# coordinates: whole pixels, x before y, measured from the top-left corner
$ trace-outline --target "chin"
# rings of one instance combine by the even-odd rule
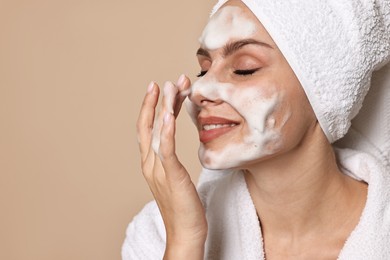
[[[243,146],[239,145],[229,145],[220,150],[213,150],[209,149],[204,145],[202,144],[199,149],[198,154],[200,162],[204,168],[211,170],[242,170],[247,169],[256,164],[265,162],[271,159],[276,157],[282,153],[282,145],[275,145],[260,146],[256,145],[252,146],[252,148],[247,145]]]

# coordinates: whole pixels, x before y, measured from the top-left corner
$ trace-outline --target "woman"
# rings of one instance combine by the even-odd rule
[[[390,195],[388,189],[390,182],[387,146],[369,146],[366,136],[349,133],[343,140],[343,145],[362,150],[336,149],[331,145],[347,133],[351,120],[358,112],[369,87],[373,71],[383,67],[390,60],[390,1],[359,3],[355,1],[307,1],[297,4],[293,1],[247,1],[231,0],[219,2],[200,39],[200,46],[197,55],[201,69],[198,81],[191,86],[188,78],[182,75],[176,84],[168,83],[164,86],[161,113],[154,117],[160,89],[154,82],[149,85],[139,117],[138,130],[143,172],[156,201],[148,204],[129,226],[122,252],[123,259],[235,259],[390,259]],[[175,153],[175,119],[186,96],[189,113],[198,129],[200,141],[199,158],[205,170],[196,189],[183,165],[178,160]],[[359,133],[365,135],[364,124],[360,124]],[[384,137],[388,140],[388,128]]]

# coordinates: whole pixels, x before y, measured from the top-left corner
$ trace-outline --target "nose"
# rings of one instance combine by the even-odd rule
[[[203,107],[209,104],[211,104],[216,103],[212,100],[210,100],[205,97],[198,92],[192,92],[189,96],[190,101],[196,105],[200,107]]]
[[[206,80],[202,78],[194,83],[191,87],[191,92],[189,96],[190,101],[199,107],[203,107],[209,105],[213,105],[217,104],[221,102],[221,100],[218,94],[217,83]]]

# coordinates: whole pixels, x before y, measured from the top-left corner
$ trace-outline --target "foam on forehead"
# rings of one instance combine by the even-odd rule
[[[239,7],[231,6],[225,6],[212,16],[209,22],[206,26],[199,40],[200,44],[208,49],[212,50],[217,49],[222,47],[232,39],[241,39],[248,38],[254,34],[256,30],[256,24],[244,15],[244,12]]]
[[[367,1],[345,0],[346,1],[324,0],[298,1],[294,0],[279,1],[271,0],[240,0],[254,14],[270,35],[286,59],[301,83],[322,129],[331,143],[343,137],[347,132],[353,119],[360,110],[363,100],[369,89],[372,73],[390,62],[390,0]],[[212,15],[224,8],[225,0],[219,0],[213,9]],[[381,124],[376,122],[373,128]],[[377,114],[374,118],[379,118]]]

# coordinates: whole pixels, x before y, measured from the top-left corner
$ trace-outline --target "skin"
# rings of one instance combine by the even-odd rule
[[[197,193],[194,185],[187,171],[179,161],[175,153],[175,121],[185,96],[179,94],[188,90],[191,81],[186,77],[182,76],[178,83],[165,89],[160,112],[158,116],[156,114],[156,108],[160,92],[159,86],[153,82],[148,87],[148,91],[143,102],[137,124],[137,129],[141,159],[142,172],[154,196],[160,210],[166,230],[167,238],[167,244],[164,259],[203,259],[204,244],[207,234],[207,224],[204,209]]]
[[[256,30],[260,25],[254,17],[250,16],[239,7],[235,6],[225,6],[212,17],[201,38],[201,47],[198,51],[198,57],[202,72],[208,72],[193,85],[190,98],[192,102],[191,115],[199,130],[202,142],[199,151],[199,157],[204,167],[210,169],[241,168],[241,165],[253,162],[260,158],[277,154],[289,140],[294,140],[297,135],[301,134],[301,126],[305,127],[309,123],[302,121],[308,117],[302,117],[301,111],[310,111],[311,119],[315,120],[313,113],[297,80],[283,57],[264,29]],[[204,124],[216,124],[222,121],[213,119],[213,117],[221,117],[228,122],[234,122],[234,127],[224,127],[220,129],[224,131],[230,128],[229,132],[214,140],[203,141],[202,136],[206,131],[202,131]],[[255,71],[249,75],[243,75],[236,71],[249,71]],[[242,31],[242,27],[256,28]],[[286,139],[286,131],[290,132]],[[291,110],[297,111],[292,115]]]
[[[244,170],[247,185],[260,219],[264,242],[264,249],[267,259],[336,259],[349,235],[357,224],[365,204],[367,193],[366,185],[342,174],[338,168],[332,148],[321,129],[299,82],[285,59],[263,26],[241,2],[232,0],[223,5],[241,7],[244,16],[256,23],[258,29],[253,36],[255,40],[266,43],[270,48],[254,44],[246,45],[228,56],[223,56],[223,48],[211,49],[200,46],[208,52],[197,55],[202,70],[208,70],[202,80],[212,79],[221,82],[227,82],[242,89],[257,87],[267,97],[279,92],[281,100],[272,112],[275,122],[275,128],[280,129],[280,145],[272,147],[272,153],[238,163],[233,167]],[[205,242],[207,234],[207,223],[203,206],[188,173],[178,159],[175,152],[175,121],[185,96],[190,92],[190,80],[186,77],[181,77],[177,84],[170,84],[164,89],[160,114],[156,116],[156,111],[160,89],[154,82],[149,86],[140,113],[137,126],[143,173],[156,200],[163,218],[167,234],[167,244],[164,259],[203,259]],[[190,98],[195,107],[195,119],[204,114],[233,119],[238,122],[234,130],[202,144],[205,150],[223,151],[229,143],[241,143],[250,132],[250,127],[245,116],[230,104],[221,99],[210,99],[192,91]],[[251,75],[236,75],[234,71],[243,67],[262,67]]]

